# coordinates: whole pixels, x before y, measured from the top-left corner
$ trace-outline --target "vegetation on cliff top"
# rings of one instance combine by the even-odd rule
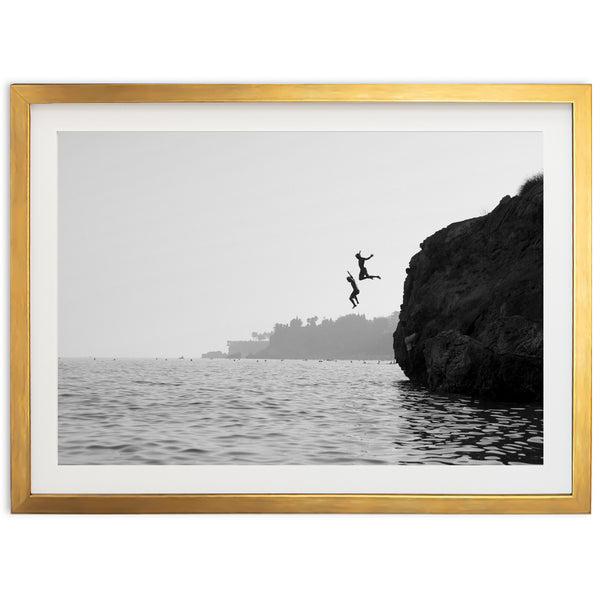
[[[543,186],[543,173],[538,173],[525,181],[521,186],[518,193],[518,196],[523,196],[530,193],[532,189]]]

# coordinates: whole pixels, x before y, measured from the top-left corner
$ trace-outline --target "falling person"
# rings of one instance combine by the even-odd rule
[[[358,288],[355,280],[350,272],[348,272],[348,277],[345,279],[352,285],[352,292],[349,298],[352,304],[352,307],[355,308],[359,303],[357,296],[360,292],[359,288]]]
[[[370,279],[381,279],[381,277],[377,275],[369,275],[365,266],[365,261],[370,260],[374,255],[372,254],[368,257],[362,257],[360,250],[355,256],[358,260],[359,268],[359,280]]]

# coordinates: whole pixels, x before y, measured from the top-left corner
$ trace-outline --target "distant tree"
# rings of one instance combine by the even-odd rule
[[[341,316],[336,319],[323,318],[319,324],[317,316],[306,318],[307,327],[303,327],[303,321],[298,317],[293,318],[288,325],[277,323],[270,335],[268,347],[254,354],[258,358],[323,359],[371,359],[384,360],[393,358],[392,336],[397,325],[398,311],[389,316],[367,319],[365,315],[353,313]]]

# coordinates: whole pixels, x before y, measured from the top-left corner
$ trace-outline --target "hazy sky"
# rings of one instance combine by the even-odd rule
[[[489,212],[505,194],[514,195],[525,178],[543,170],[542,133],[528,132],[452,133],[368,132],[60,132],[59,137],[59,356],[197,356],[209,350],[226,350],[227,339],[248,339],[252,331],[270,331],[275,322],[287,322],[294,317],[335,317],[352,312],[346,270],[358,275],[355,252],[376,255],[367,265],[371,273],[383,275],[382,281],[360,281],[360,311],[369,317],[388,315],[401,305],[405,270],[423,239],[449,224]]]

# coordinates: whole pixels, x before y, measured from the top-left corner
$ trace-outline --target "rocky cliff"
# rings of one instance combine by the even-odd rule
[[[452,224],[429,237],[421,245],[421,251],[411,259],[405,280],[403,301],[398,326],[394,334],[394,349],[396,361],[411,380],[425,384],[432,390],[464,393],[516,402],[542,401],[543,318],[543,179],[539,176],[525,183],[517,196],[503,198],[495,209],[487,215]]]

